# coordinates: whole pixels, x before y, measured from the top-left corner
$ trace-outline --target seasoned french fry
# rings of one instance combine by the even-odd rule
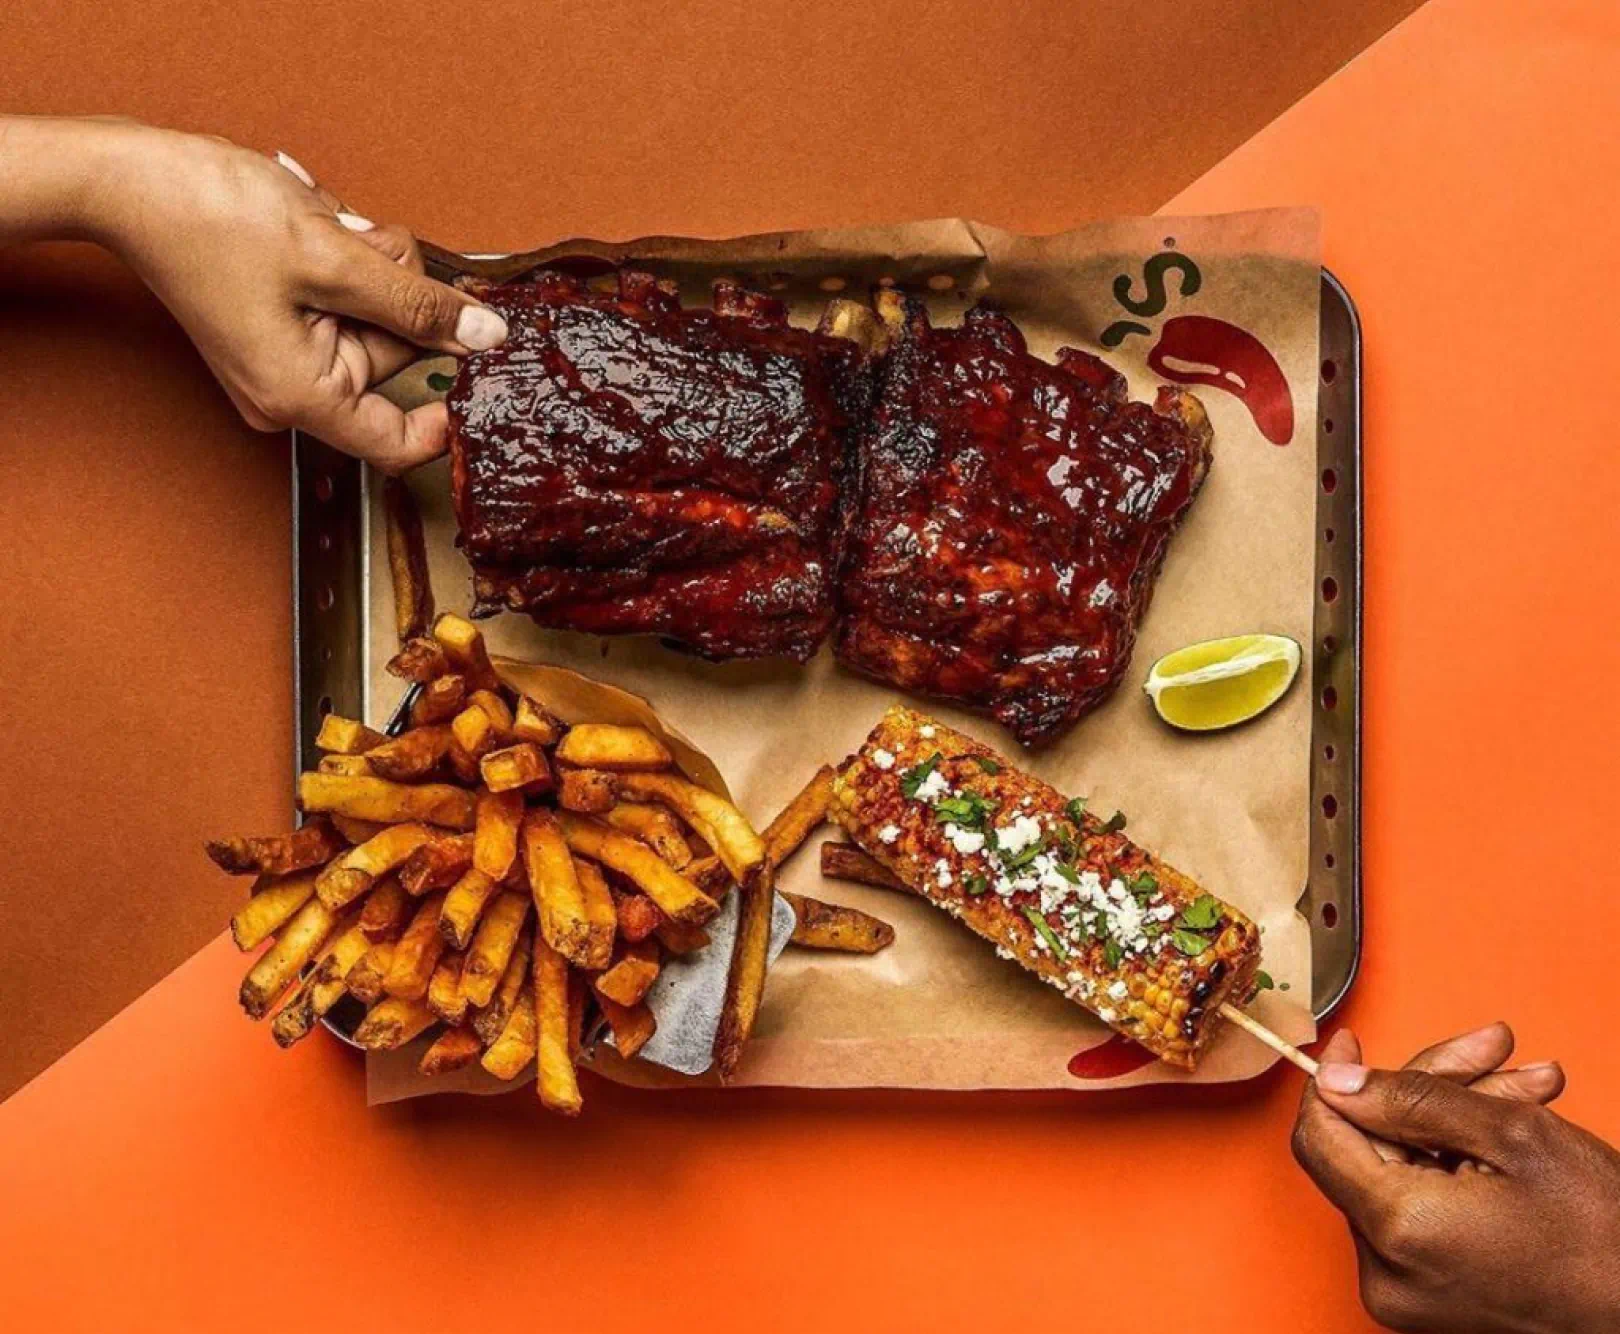
[[[352,776],[368,776],[373,772],[365,754],[329,754],[321,757],[317,763],[317,772],[324,774]]]
[[[365,842],[386,827],[383,823],[356,819],[340,814],[331,814],[328,818],[347,844],[352,846]]]
[[[343,840],[328,820],[318,817],[289,833],[265,837],[235,837],[208,841],[205,845],[206,854],[223,870],[229,874],[283,876],[324,864],[344,849]]]
[[[658,924],[654,932],[659,942],[668,953],[680,955],[692,953],[709,945],[710,938],[707,932],[700,927],[665,919]]]
[[[568,842],[551,811],[537,808],[526,813],[522,828],[522,855],[532,889],[540,935],[553,948],[583,968],[601,969],[609,963],[616,927],[616,911],[605,885],[583,883],[578,875]],[[642,850],[656,861],[650,850]]]
[[[517,854],[518,836],[524,810],[524,795],[519,791],[489,792],[479,794],[472,865],[494,880],[500,880],[508,873]]]
[[[446,941],[452,948],[465,949],[471,940],[486,904],[498,889],[498,883],[473,867],[469,867],[447,893],[440,919],[440,930]]]
[[[588,814],[605,814],[613,808],[616,799],[613,775],[603,770],[566,768],[558,771],[558,804],[565,809]]]
[[[463,1019],[468,1008],[468,999],[462,984],[463,954],[447,950],[440,958],[431,976],[426,997],[428,1006],[439,1018],[452,1025],[459,1024]]]
[[[674,762],[672,754],[660,740],[644,728],[609,724],[579,723],[570,728],[556,745],[556,758],[561,762],[583,768],[594,768],[615,771],[669,768]]]
[[[503,744],[510,739],[513,725],[515,720],[511,707],[497,689],[474,689],[468,697],[468,702],[482,708],[490,718]]]
[[[449,723],[463,707],[467,691],[465,679],[457,673],[437,677],[425,684],[413,700],[410,709],[409,721],[412,727]]]
[[[880,919],[850,907],[832,904],[783,890],[778,890],[792,906],[797,920],[790,943],[809,948],[863,954],[873,954],[887,947],[894,941],[894,927]]]
[[[532,951],[532,924],[526,924],[520,932],[500,982],[488,1004],[480,1009],[476,1009],[472,1017],[472,1025],[485,1047],[493,1044],[499,1037],[529,977]]]
[[[467,1066],[478,1058],[482,1049],[478,1037],[470,1027],[458,1026],[444,1030],[424,1052],[418,1067],[419,1073],[429,1076],[444,1074]]]
[[[459,740],[453,740],[445,757],[447,766],[458,782],[468,787],[476,787],[481,780],[477,756],[463,747]]]
[[[262,1019],[268,1014],[273,1004],[292,983],[325,942],[336,924],[336,915],[316,897],[311,897],[286,924],[272,946],[258,959],[242,983],[239,999],[244,1010],[254,1019]]]
[[[854,844],[838,842],[824,842],[820,850],[820,869],[824,877],[844,880],[902,892],[909,892],[904,884],[885,867]]]
[[[449,724],[435,724],[410,729],[389,741],[366,752],[363,758],[372,773],[382,778],[398,782],[411,782],[427,776],[444,757],[453,739]]]
[[[679,871],[693,860],[682,829],[676,818],[663,806],[631,802],[614,802],[603,814],[603,822],[608,826],[648,844],[667,862]],[[597,771],[566,771],[591,774]],[[560,804],[570,808],[569,803],[560,799]]]
[[[434,618],[434,602],[420,510],[409,484],[399,477],[388,477],[383,488],[386,544],[392,584],[397,635],[402,644],[426,632]]]
[[[387,996],[371,1008],[355,1032],[354,1041],[367,1050],[391,1050],[402,1046],[439,1021],[422,999],[409,999]]]
[[[466,952],[461,974],[461,987],[471,1005],[481,1007],[488,1005],[504,973],[528,914],[528,899],[519,893],[502,892],[490,903]]]
[[[753,868],[739,882],[738,923],[724,1000],[713,1049],[715,1067],[722,1082],[733,1076],[756,1018],[766,980],[775,870],[767,860]]]
[[[635,1057],[656,1031],[656,1020],[650,1008],[644,1003],[628,1006],[621,1005],[610,999],[598,996],[598,1003],[611,1031],[615,1048],[626,1060]]]
[[[609,967],[594,978],[590,984],[599,998],[605,998],[627,1007],[638,1004],[656,979],[661,969],[660,953],[656,944],[649,940],[624,947]]]
[[[316,1017],[313,1005],[313,983],[307,979],[274,1015],[271,1020],[271,1033],[278,1046],[285,1048],[292,1046],[313,1029]]]
[[[550,947],[544,939],[537,937],[534,946],[534,1001],[537,1023],[538,1092],[543,1106],[566,1115],[577,1115],[582,1105],[571,1049],[572,1024],[568,962],[563,955]]]
[[[707,855],[691,861],[684,869],[684,874],[707,893],[722,898],[732,883],[732,879],[724,864],[717,856]]]
[[[565,730],[563,725],[529,697],[520,695],[512,727],[512,733],[515,739],[529,741],[547,748],[555,745]]]
[[[362,932],[359,922],[355,922],[335,935],[315,964],[309,978],[311,985],[312,1008],[317,1017],[326,1014],[345,993],[347,975],[366,953],[371,945]]]
[[[284,877],[264,879],[249,900],[232,916],[231,927],[233,938],[238,948],[245,951],[255,948],[288,921],[315,894],[316,870],[303,870]]]
[[[399,881],[407,893],[414,897],[453,885],[471,864],[474,846],[474,834],[438,835],[415,849],[399,869]]]
[[[533,978],[522,985],[498,1037],[486,1049],[481,1059],[482,1068],[499,1079],[509,1081],[521,1074],[535,1056],[538,1037]]]
[[[561,810],[556,817],[570,850],[604,865],[627,877],[671,919],[698,925],[712,917],[719,905],[689,880],[662,860],[644,844],[609,829],[593,820]],[[532,864],[529,868],[531,884],[535,878]]]
[[[366,1005],[375,1004],[384,994],[384,982],[391,968],[396,947],[395,941],[389,940],[374,943],[351,968],[344,978],[345,989]]]
[[[450,673],[450,662],[442,646],[435,640],[421,635],[402,642],[400,648],[384,667],[387,672],[403,680],[425,684]]]
[[[341,754],[359,754],[383,743],[387,738],[381,733],[356,720],[333,714],[328,714],[323,718],[316,740],[317,747],[325,752]]]
[[[487,710],[476,702],[469,702],[455,716],[450,725],[453,731],[454,740],[462,752],[476,758],[498,747],[504,739],[495,721]]]
[[[541,749],[532,742],[520,742],[515,745],[483,754],[480,763],[480,772],[484,783],[491,792],[504,792],[523,788],[532,792],[547,790],[552,784],[551,770]]]
[[[392,963],[384,982],[384,990],[389,996],[404,1000],[418,1000],[425,997],[433,971],[446,945],[438,926],[445,895],[439,894],[424,900],[396,944]]]
[[[798,849],[813,830],[826,821],[836,772],[831,766],[823,766],[808,783],[768,825],[763,835],[767,855],[774,866],[780,867]]]
[[[367,943],[359,931],[357,917],[352,913],[334,932],[292,996],[272,1018],[271,1029],[276,1042],[283,1047],[291,1046],[311,1031],[317,1018],[325,1014],[343,996],[345,987],[343,976],[366,951]]]
[[[445,613],[438,618],[433,627],[433,636],[444,649],[454,669],[467,678],[470,688],[495,690],[499,688],[499,679],[492,666],[481,634],[472,623],[452,613]]]
[[[645,940],[667,919],[653,901],[641,893],[615,893],[614,898],[618,916],[619,934],[624,940],[633,943]],[[595,864],[587,860],[577,861],[580,874],[602,875]]]
[[[667,773],[625,773],[619,779],[618,788],[621,795],[639,800],[660,802],[672,808],[701,835],[719,857],[734,880],[742,885],[749,871],[766,861],[765,843],[745,817],[730,801],[686,779]]]
[[[365,900],[361,912],[359,924],[363,936],[372,943],[397,939],[414,911],[414,905],[396,876],[389,875],[379,880]]]
[[[298,799],[305,811],[328,811],[385,824],[418,821],[460,830],[472,829],[475,819],[475,798],[472,792],[444,784],[404,785],[373,777],[303,773],[298,780]]]
[[[366,842],[348,850],[331,862],[316,878],[316,892],[329,909],[339,909],[356,900],[374,884],[377,878],[399,866],[418,848],[435,837],[435,831],[423,824],[410,823],[390,826]]]

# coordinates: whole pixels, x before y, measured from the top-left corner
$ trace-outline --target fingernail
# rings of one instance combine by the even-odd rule
[[[1365,1066],[1345,1063],[1328,1063],[1320,1066],[1316,1078],[1317,1086],[1329,1092],[1347,1095],[1359,1093],[1366,1083],[1369,1072]]]
[[[275,160],[308,187],[314,188],[316,183],[313,177],[305,168],[289,155],[284,152],[278,151],[275,155]]]
[[[458,317],[456,328],[456,340],[471,351],[484,351],[498,346],[505,340],[508,331],[505,321],[492,309],[479,305],[468,305],[463,308]]]
[[[1540,1073],[1560,1070],[1560,1063],[1556,1061],[1546,1061],[1527,1064],[1519,1067],[1520,1073]]]
[[[375,225],[372,221],[356,214],[340,211],[335,214],[337,221],[347,229],[357,232],[367,232],[374,229]]]

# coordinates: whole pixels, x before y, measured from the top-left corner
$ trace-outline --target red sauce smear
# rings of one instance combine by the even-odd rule
[[[1277,445],[1289,444],[1294,432],[1294,410],[1290,388],[1280,367],[1268,349],[1250,333],[1223,320],[1205,316],[1189,315],[1170,318],[1162,327],[1159,343],[1148,353],[1148,363],[1155,373],[1176,383],[1204,385],[1228,391],[1246,405],[1263,437]]]
[[[1117,1078],[1151,1064],[1156,1058],[1151,1052],[1123,1035],[1115,1035],[1101,1044],[1079,1052],[1068,1062],[1067,1071],[1077,1079],[1102,1080]]]

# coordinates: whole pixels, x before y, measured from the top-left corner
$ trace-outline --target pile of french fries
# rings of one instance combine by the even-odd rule
[[[567,726],[500,681],[476,627],[447,613],[402,646],[387,670],[412,683],[407,727],[390,737],[352,719],[328,715],[317,740],[325,756],[297,785],[306,823],[290,834],[210,842],[208,853],[226,872],[256,876],[252,896],[231,921],[236,944],[246,952],[270,942],[241,984],[241,1005],[286,1047],[303,1037],[346,995],[367,1007],[352,1037],[363,1048],[386,1051],[428,1034],[419,1064],[425,1074],[443,1073],[478,1062],[499,1079],[512,1080],[535,1064],[541,1103],[568,1116],[582,1107],[576,1066],[595,1035],[606,1029],[620,1055],[634,1057],[656,1030],[646,997],[666,958],[706,947],[705,925],[730,891],[739,894],[739,921],[713,1060],[722,1079],[733,1075],[758,1011],[765,983],[775,871],[826,817],[832,771],[824,768],[761,835],[731,802],[682,776],[664,742],[644,728],[591,723]],[[871,954],[893,941],[889,924],[856,910],[789,894],[798,920],[794,944]]]

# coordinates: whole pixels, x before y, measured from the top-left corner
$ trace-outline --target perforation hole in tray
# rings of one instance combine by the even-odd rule
[[[1336,470],[1329,468],[1322,471],[1321,482],[1324,492],[1331,494],[1336,491],[1338,483],[1338,476]]]
[[[1320,801],[1325,819],[1332,820],[1336,818],[1338,811],[1338,803],[1336,797],[1330,793],[1324,795]]]
[[[1329,576],[1323,579],[1321,589],[1324,602],[1333,603],[1338,598],[1339,588],[1337,581],[1333,577]]]
[[[1337,377],[1337,365],[1333,359],[1325,359],[1321,365],[1321,377],[1324,384],[1332,384]]]
[[[317,475],[313,484],[313,491],[316,499],[323,503],[328,503],[333,499],[335,492],[335,483],[329,474],[322,473]]]
[[[1336,709],[1338,700],[1336,689],[1331,685],[1326,685],[1321,692],[1321,699],[1322,707],[1329,711]]]
[[[1337,906],[1331,902],[1327,902],[1322,905],[1321,915],[1324,926],[1332,930],[1337,926],[1339,916]]]

